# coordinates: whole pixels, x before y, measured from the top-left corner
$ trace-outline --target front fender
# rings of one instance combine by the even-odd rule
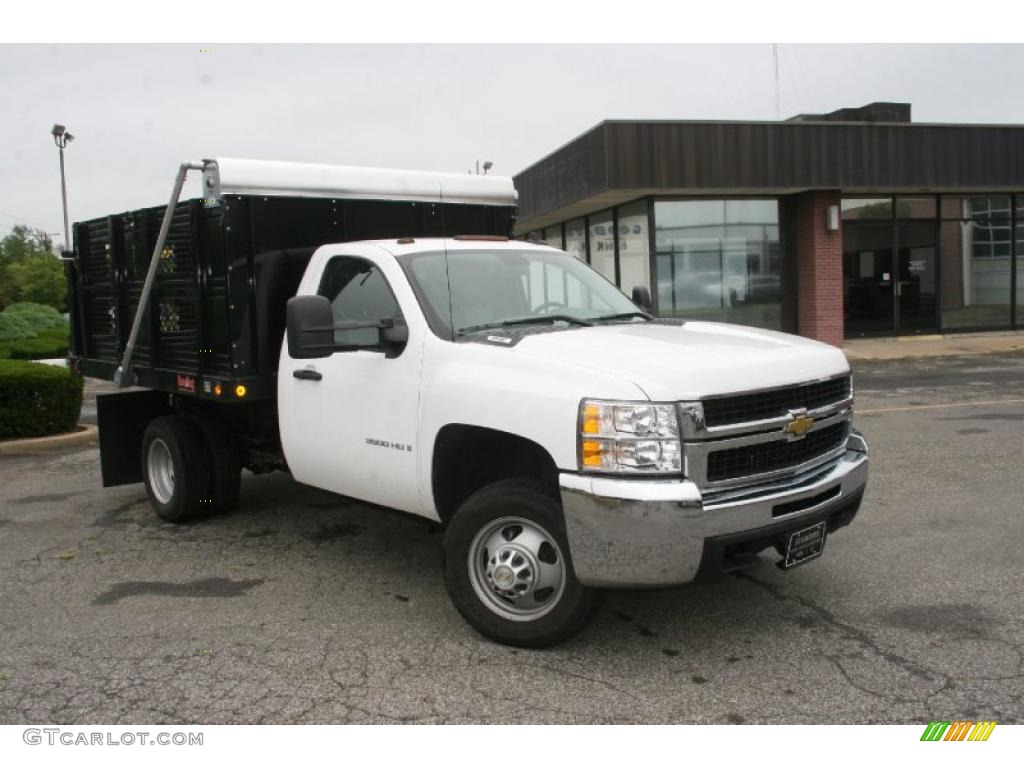
[[[461,424],[492,429],[524,438],[544,447],[559,470],[573,471],[577,469],[577,426],[579,403],[585,398],[647,400],[644,392],[627,378],[575,364],[535,359],[514,349],[467,342],[449,342],[431,337],[425,347],[421,377],[420,426],[418,439],[421,500],[425,512],[437,516],[437,511],[431,492],[434,447],[440,430],[448,424]]]

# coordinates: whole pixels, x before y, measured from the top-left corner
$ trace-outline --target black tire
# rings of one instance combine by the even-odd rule
[[[209,503],[203,505],[215,512],[226,511],[233,507],[238,501],[241,477],[241,460],[238,444],[228,427],[220,421],[212,418],[199,418],[192,422],[202,437],[205,453],[207,473],[206,498],[210,499]]]
[[[141,458],[143,478],[150,501],[158,516],[167,522],[181,523],[209,508],[209,497],[206,493],[207,475],[204,466],[204,450],[201,435],[187,420],[179,416],[167,416],[155,419],[148,425],[143,437]],[[159,468],[167,465],[168,461],[172,471],[169,483]],[[157,442],[163,445],[153,448]]]
[[[595,591],[579,585],[572,567],[560,504],[548,494],[539,482],[528,479],[517,479],[498,482],[477,491],[462,504],[450,522],[445,537],[445,575],[446,587],[458,611],[471,626],[490,639],[503,644],[520,647],[541,648],[556,645],[578,633],[590,619],[595,605]],[[473,583],[486,593],[488,584],[478,573],[474,576],[469,556],[477,536],[497,527],[503,537],[506,531],[497,523],[505,518],[516,518],[536,526],[553,539],[561,556],[563,579],[561,591],[552,590],[554,603],[543,608],[547,612],[535,618],[511,619],[499,614],[501,598],[481,597]],[[486,557],[481,563],[481,569],[486,569]]]

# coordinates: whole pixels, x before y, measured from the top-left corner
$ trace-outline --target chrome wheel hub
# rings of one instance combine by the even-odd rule
[[[173,460],[168,445],[161,439],[156,439],[150,444],[147,455],[147,469],[150,488],[159,503],[166,504],[173,498],[175,481]]]
[[[506,597],[514,598],[520,594],[532,589],[536,580],[535,575],[538,570],[537,566],[529,552],[519,547],[511,546],[500,547],[489,559],[486,570],[487,579],[493,589]]]
[[[563,557],[557,542],[543,527],[523,518],[508,517],[493,522],[480,531],[471,543],[468,566],[474,590],[487,607],[504,618],[517,621],[528,621],[537,619],[551,611],[561,597],[565,584],[565,566]]]

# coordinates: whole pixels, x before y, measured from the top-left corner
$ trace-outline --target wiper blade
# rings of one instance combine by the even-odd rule
[[[641,311],[634,311],[630,312],[620,313],[601,316],[592,319],[596,322],[610,321],[626,319],[637,317],[647,320],[652,320],[654,315]]]
[[[548,323],[553,322],[564,322],[571,325],[584,326],[591,326],[595,323],[588,320],[569,315],[558,314],[509,319],[491,323],[475,325],[461,328],[457,331],[460,335],[479,331],[503,327]]]

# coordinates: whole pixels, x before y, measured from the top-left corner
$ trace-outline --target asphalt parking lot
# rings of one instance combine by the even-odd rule
[[[992,355],[857,365],[858,423],[872,445],[872,476],[865,505],[855,523],[829,540],[823,559],[786,574],[766,558],[751,570],[711,585],[652,592],[609,592],[593,624],[572,642],[544,652],[515,651],[483,640],[464,624],[447,598],[441,578],[441,539],[425,522],[300,487],[283,475],[245,476],[238,510],[186,526],[165,525],[150,510],[141,485],[102,490],[95,446],[0,460],[0,722],[81,723],[483,722],[488,723],[915,723],[958,718],[1024,723],[1024,356]]]

